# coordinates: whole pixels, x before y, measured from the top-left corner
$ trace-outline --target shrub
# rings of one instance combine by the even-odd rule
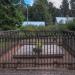
[[[33,52],[35,52],[35,54],[40,55],[40,54],[42,51],[42,44],[40,40],[36,42],[36,45],[34,49],[33,47]]]
[[[72,31],[75,31],[75,20],[73,20],[73,22],[68,23],[67,28]]]

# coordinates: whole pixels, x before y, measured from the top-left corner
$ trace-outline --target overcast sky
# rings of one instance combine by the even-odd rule
[[[60,7],[62,0],[47,0],[53,3],[55,7],[56,6],[58,9]]]
[[[58,9],[60,7],[62,0],[47,0],[53,3],[55,7],[56,6]],[[28,4],[32,5],[34,0],[24,0],[26,4]]]

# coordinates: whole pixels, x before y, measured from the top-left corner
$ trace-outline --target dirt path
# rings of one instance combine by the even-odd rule
[[[13,59],[13,55],[15,55],[15,53],[18,53],[18,50],[20,53],[21,54],[21,51],[22,51],[21,47],[25,47],[19,44],[17,45],[14,48],[12,48],[12,50],[9,50],[6,54],[4,54],[0,57],[0,63],[16,63],[17,62],[17,60]],[[73,63],[75,62],[75,58],[69,54],[69,52],[65,50],[65,51],[63,51],[64,53],[63,59],[59,59],[57,60],[56,58],[55,60],[57,61],[58,63],[68,63],[69,62],[69,63],[72,63],[73,62]],[[48,59],[42,59],[42,63],[51,63],[51,61],[54,62],[54,58],[51,59],[49,58],[49,60]],[[32,62],[33,63],[32,59],[31,60],[29,59],[27,60],[27,59],[25,61],[23,60],[24,63],[26,62],[26,63],[29,63]],[[41,60],[39,60],[39,63],[41,63]],[[38,60],[36,60],[38,64]],[[24,65],[21,64],[24,67],[25,64]],[[22,61],[21,58],[20,61]],[[24,48],[23,49],[25,50]],[[44,60],[46,60],[44,61]],[[20,51],[19,51],[20,50]],[[23,52],[24,52],[24,51]],[[59,52],[58,52],[59,53]],[[30,66],[30,65],[29,66]],[[32,66],[32,65],[31,66]]]
[[[61,70],[54,70],[56,71],[50,70],[0,70],[0,75],[75,75],[75,71],[67,71],[63,70],[65,71]]]
[[[13,62],[14,60],[13,61],[12,57],[15,53],[21,46],[19,44],[17,45],[10,50],[6,53],[1,56],[0,59],[0,63],[5,62]]]

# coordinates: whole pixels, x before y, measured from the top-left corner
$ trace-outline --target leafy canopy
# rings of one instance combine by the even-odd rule
[[[22,22],[24,19],[23,12],[22,14],[21,6],[17,5],[19,6],[14,6],[12,0],[0,0],[0,29],[5,30],[15,29],[20,26]]]

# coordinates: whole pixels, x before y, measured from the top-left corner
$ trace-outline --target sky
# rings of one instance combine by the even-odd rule
[[[56,6],[58,9],[60,7],[62,0],[47,0],[53,3],[55,7]]]
[[[29,5],[32,5],[34,0],[24,0],[25,3]]]
[[[58,9],[60,7],[62,0],[47,0],[53,3],[55,7],[56,6]],[[32,5],[34,0],[24,0],[26,4]]]

